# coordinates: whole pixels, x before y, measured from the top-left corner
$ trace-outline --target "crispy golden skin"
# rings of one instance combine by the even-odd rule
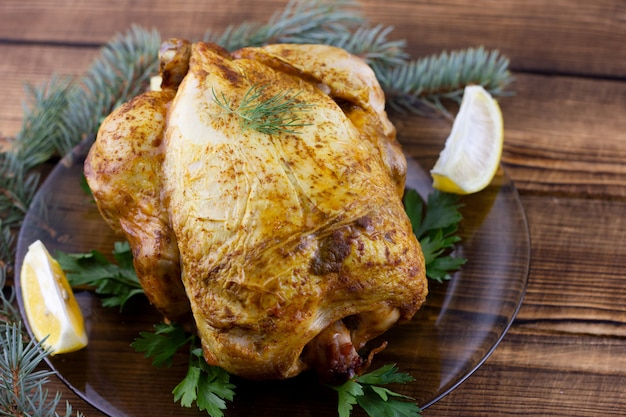
[[[177,243],[169,222],[167,211],[161,200],[161,169],[164,158],[162,143],[168,108],[174,96],[174,90],[156,92],[150,92],[139,96],[115,110],[100,127],[97,139],[90,151],[86,161],[84,171],[97,204],[106,222],[115,230],[125,235],[133,252],[134,266],[148,299],[158,310],[171,320],[186,321],[190,308],[180,277],[180,264]]]
[[[119,222],[137,253],[147,253],[148,282],[155,281],[163,254],[140,249],[155,246],[155,231],[177,243],[183,282],[207,361],[238,375],[254,379],[287,378],[313,367],[328,381],[348,377],[364,369],[369,363],[356,352],[397,322],[408,321],[424,302],[427,292],[423,256],[401,202],[407,165],[384,110],[384,96],[371,69],[361,60],[337,48],[318,45],[273,45],[262,48],[245,48],[231,55],[213,44],[193,43],[187,71],[170,104],[171,85],[158,95],[154,107],[146,103],[155,93],[146,93],[106,119],[86,165],[86,175],[96,197],[103,216],[115,227]],[[214,101],[214,93],[238,102],[253,85],[264,85],[267,97],[283,92],[298,93],[297,99],[313,107],[299,113],[304,124],[294,133],[268,134],[242,128],[236,115],[227,113]],[[145,288],[154,304],[171,319],[165,286],[171,286],[178,295],[179,284],[169,280],[169,272],[161,283]],[[175,263],[173,247],[166,246],[166,264]],[[137,169],[136,161],[147,161],[152,170]],[[119,140],[143,145],[120,145]]]

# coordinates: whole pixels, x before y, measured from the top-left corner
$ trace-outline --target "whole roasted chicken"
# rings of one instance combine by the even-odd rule
[[[424,259],[401,202],[407,165],[384,109],[384,95],[370,67],[357,57],[331,46],[284,44],[245,48],[231,53],[214,44],[171,39],[160,50],[161,90],[144,93],[114,111],[103,123],[85,164],[85,173],[101,213],[108,224],[125,235],[133,250],[135,267],[149,301],[169,320],[193,323],[201,339],[206,361],[234,374],[251,379],[273,379],[293,377],[306,369],[315,369],[325,380],[338,381],[362,372],[381,346],[365,346],[393,325],[410,319],[423,303],[427,293]]]

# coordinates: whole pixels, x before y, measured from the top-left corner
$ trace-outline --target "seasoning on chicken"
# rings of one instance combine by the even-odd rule
[[[207,362],[240,376],[253,379],[275,379],[292,377],[307,369],[315,369],[324,380],[338,382],[366,370],[372,354],[385,347],[365,345],[397,323],[409,320],[424,302],[427,291],[423,255],[401,203],[407,164],[384,109],[384,95],[370,66],[342,49],[328,46],[284,44],[242,49],[231,54],[215,44],[169,40],[161,50],[162,91],[145,93],[119,108],[105,120],[85,164],[85,173],[104,218],[112,227],[125,233],[133,249],[137,271],[149,300],[170,320],[181,320],[190,307]],[[242,106],[253,90],[256,99],[247,107],[281,98],[292,104],[289,129],[266,132],[246,122]]]

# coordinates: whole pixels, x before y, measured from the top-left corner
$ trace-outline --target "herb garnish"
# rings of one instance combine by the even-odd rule
[[[223,109],[225,114],[231,114],[236,115],[242,130],[252,129],[262,133],[271,134],[278,134],[282,133],[297,134],[295,128],[311,125],[303,122],[298,112],[308,111],[313,105],[296,100],[300,93],[292,94],[292,90],[282,91],[274,95],[266,94],[267,86],[254,84],[245,93],[239,104],[235,107],[232,100],[228,99],[223,92],[218,95],[212,87],[213,101]]]
[[[233,401],[235,387],[230,381],[230,375],[221,368],[208,365],[204,359],[197,336],[186,331],[176,323],[162,323],[154,326],[155,332],[141,332],[139,337],[130,345],[136,350],[153,359],[153,366],[170,366],[176,352],[188,345],[190,354],[187,375],[172,391],[175,401],[189,408],[195,402],[200,411],[205,411],[212,417],[222,417],[228,401]],[[453,247],[460,239],[456,234],[461,217],[457,196],[435,190],[428,196],[426,204],[415,190],[407,189],[403,201],[415,234],[420,242],[425,258],[428,278],[440,281],[450,278],[450,273],[460,267],[467,260],[450,254]],[[111,264],[104,255],[97,251],[84,254],[67,254],[57,251],[56,256],[72,285],[88,285],[96,288],[96,292],[108,296],[102,300],[105,306],[122,306],[133,295],[143,293],[132,265],[132,255],[128,243],[116,242],[113,254],[119,265]],[[420,415],[420,408],[408,397],[380,386],[393,383],[407,383],[414,380],[410,375],[398,372],[396,365],[391,364],[352,379],[339,386],[331,386],[338,394],[338,417],[349,417],[354,404],[361,406],[370,417],[386,416],[415,417]]]
[[[104,296],[101,304],[106,307],[118,307],[122,309],[126,302],[132,297],[144,293],[133,266],[133,260],[130,245],[126,242],[115,242],[112,254],[118,264],[111,263],[104,254],[94,249],[90,253],[70,254],[59,251],[55,251],[55,256],[64,271],[71,286],[75,288],[85,287],[94,288],[96,293]]]
[[[426,204],[415,190],[407,188],[403,200],[405,210],[411,222],[414,234],[419,240],[425,259],[427,277],[440,282],[451,279],[451,273],[467,262],[465,258],[455,256],[451,253],[455,243],[460,242],[460,237],[456,234],[462,217],[459,211],[460,206],[457,195],[442,192],[435,190],[428,195]]]
[[[223,411],[227,408],[226,401],[233,401],[235,385],[230,382],[230,375],[223,369],[219,367],[208,365],[205,360],[197,336],[186,332],[181,325],[173,323],[167,324],[163,323],[155,325],[156,332],[141,332],[139,337],[131,345],[137,352],[144,352],[146,357],[153,357],[153,366],[170,366],[177,351],[187,345],[190,346],[189,364],[185,378],[173,389],[175,403],[180,401],[181,406],[190,407],[195,402],[200,411],[205,411],[212,417],[223,417]]]
[[[390,416],[401,417],[415,417],[420,416],[421,410],[413,401],[404,401],[414,399],[379,386],[394,383],[407,383],[415,380],[407,373],[399,373],[396,364],[387,364],[376,370],[363,375],[354,377],[341,385],[330,387],[338,392],[338,409],[339,417],[349,417],[354,404],[360,405],[370,417]]]

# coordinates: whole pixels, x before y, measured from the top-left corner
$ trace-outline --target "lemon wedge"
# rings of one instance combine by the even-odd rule
[[[31,244],[24,258],[20,276],[20,282],[24,307],[29,325],[36,340],[41,342],[43,346],[50,349],[51,354],[57,354],[70,352],[78,350],[86,346],[88,341],[82,313],[64,272],[57,261],[53,259],[42,242],[38,240]]]
[[[503,122],[501,110],[496,100],[481,86],[466,86],[458,114],[455,118],[451,132],[439,157],[431,172],[434,188],[446,192],[460,194],[468,194],[480,191],[488,186],[495,175],[500,163],[503,145]]]

